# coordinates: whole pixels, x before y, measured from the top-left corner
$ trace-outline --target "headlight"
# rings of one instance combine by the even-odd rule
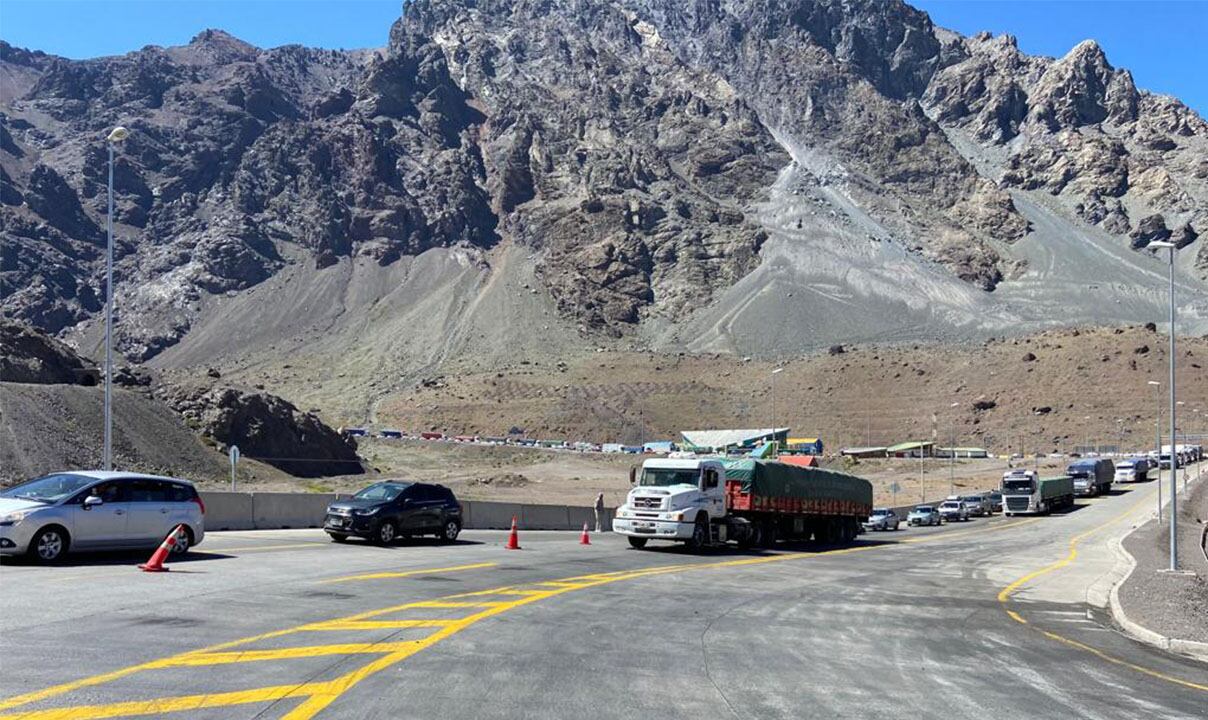
[[[364,510],[353,510],[354,514],[361,516],[371,516],[377,513],[380,509],[380,507],[375,507],[370,509]]]
[[[32,512],[27,510],[25,511],[17,511],[1,516],[0,517],[0,525],[12,525],[20,522]]]
[[[674,514],[674,520],[678,522],[682,522],[684,519],[684,514],[683,512],[679,512]]]

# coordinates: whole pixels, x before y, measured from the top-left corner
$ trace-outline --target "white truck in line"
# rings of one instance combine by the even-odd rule
[[[1074,483],[1071,477],[1040,478],[1034,470],[1016,469],[1005,473],[1001,482],[1001,491],[1003,498],[1003,510],[1005,517],[1020,514],[1049,514],[1052,510],[1074,506]]]
[[[678,541],[694,548],[736,541],[740,546],[771,546],[779,539],[814,540],[828,545],[853,541],[872,509],[872,490],[869,481],[839,472],[748,458],[736,459],[688,456],[652,459],[631,470],[630,480],[633,487],[612,521],[613,531],[626,536],[631,546],[642,549],[651,540]]]

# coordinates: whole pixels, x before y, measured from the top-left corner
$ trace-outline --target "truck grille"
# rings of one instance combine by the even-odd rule
[[[1029,502],[1029,497],[1004,497],[1004,501],[1006,505],[1006,509],[1012,512],[1023,511],[1027,511]]]
[[[662,501],[660,498],[646,497],[639,497],[634,499],[632,504],[634,508],[641,508],[654,509],[662,507]]]

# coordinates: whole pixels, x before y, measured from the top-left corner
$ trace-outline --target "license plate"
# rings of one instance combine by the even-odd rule
[[[648,534],[654,534],[656,530],[652,527],[635,527],[633,531],[637,533]]]
[[[344,519],[334,518],[328,522],[333,527],[344,527]]]

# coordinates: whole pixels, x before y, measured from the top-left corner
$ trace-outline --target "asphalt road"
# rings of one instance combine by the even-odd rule
[[[523,551],[504,551],[504,532],[469,532],[454,546],[421,542],[389,548],[332,544],[317,530],[211,533],[192,559],[175,564],[170,574],[141,574],[130,555],[85,556],[51,569],[4,560],[0,576],[0,720],[115,717],[198,718],[701,718],[864,718],[878,716],[954,718],[1208,718],[1208,667],[1136,644],[1087,615],[1086,588],[1111,567],[1106,541],[1152,510],[1152,482],[1051,517],[978,519],[967,523],[865,535],[843,551],[789,547],[765,554],[723,550],[695,556],[678,549],[632,550],[617,536],[594,536],[591,547],[580,546],[574,533],[522,533]]]

